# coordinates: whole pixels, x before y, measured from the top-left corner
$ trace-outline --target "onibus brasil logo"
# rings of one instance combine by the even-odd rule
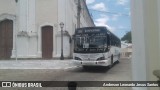
[[[21,82],[2,82],[1,85],[1,87],[42,87],[42,84],[40,83],[35,83]]]

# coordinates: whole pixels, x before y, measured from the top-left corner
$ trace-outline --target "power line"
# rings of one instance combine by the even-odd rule
[[[106,11],[97,10],[93,9],[88,9],[90,10],[102,13],[106,13],[111,14],[123,16],[131,16],[129,14],[121,13],[114,12]]]

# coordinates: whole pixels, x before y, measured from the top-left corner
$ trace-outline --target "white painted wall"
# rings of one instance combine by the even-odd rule
[[[8,19],[13,20],[13,45],[12,56],[10,57],[15,57],[16,49],[16,42],[15,44],[16,40],[16,36],[15,38],[16,35],[16,31],[17,27],[16,25],[17,25],[16,19],[17,21],[16,10],[17,6],[15,1],[13,0],[0,0],[0,21],[5,20],[3,19]]]
[[[57,9],[58,6],[57,5],[59,0],[36,0],[36,24],[39,25],[46,23],[50,23],[57,24],[58,16],[57,17],[58,13],[57,14],[58,7]]]
[[[152,0],[154,1],[146,0],[144,2],[143,9],[144,7],[144,20],[145,38],[146,52],[146,56],[148,61],[147,62],[148,69],[147,78],[149,80],[157,80],[157,79],[153,74],[153,70],[157,69],[159,68],[160,70],[160,63],[156,63],[159,61],[159,53],[160,55],[159,50],[160,50],[159,47],[160,45],[158,41],[160,40],[159,36],[160,28],[159,30],[158,12],[158,5],[157,7],[158,3],[157,5],[158,0]]]
[[[59,24],[60,22],[64,22],[65,25],[63,29],[64,30],[68,32],[70,36],[66,35],[64,35],[64,54],[66,57],[70,57],[71,53],[71,45],[69,42],[70,38],[74,33],[76,27],[77,21],[77,5],[76,0],[18,0],[17,4],[14,0],[0,0],[0,18],[7,17],[8,17],[9,14],[11,17],[15,17],[14,19],[14,44],[13,48],[12,57],[14,58],[17,52],[18,58],[41,58],[42,54],[41,47],[41,27],[48,25],[53,27],[54,37],[53,35],[54,44],[53,53],[53,57],[59,57],[61,52],[60,49],[62,49],[58,46],[61,46],[60,39],[61,39],[59,31],[61,30]],[[87,10],[85,11],[86,7],[85,3],[83,3],[82,6],[85,13],[81,13],[81,22],[82,26],[89,26],[93,25],[94,27],[94,24],[91,19],[87,20],[85,16],[90,17],[89,12],[88,14]],[[17,51],[16,50],[17,47]]]
[[[81,27],[88,27],[89,26],[90,27],[95,26],[89,12],[87,7],[85,3],[85,0],[81,0],[81,7],[82,5],[81,14]]]
[[[159,0],[131,0],[131,9],[132,23],[132,27],[133,45],[133,53],[132,64],[133,74],[132,74],[134,82],[135,81],[153,81],[158,80],[153,74],[153,70],[158,69],[160,69],[160,61],[159,63],[160,55],[159,57],[160,45],[159,43],[160,39],[159,34],[160,30],[159,25],[160,24],[159,19],[160,15],[159,17],[160,10],[159,5],[160,5]],[[135,90],[159,90],[159,88],[142,88],[136,87],[138,88],[132,88]]]
[[[63,51],[64,57],[69,57],[70,56],[70,52],[69,54],[70,51],[70,47],[69,38],[68,36],[64,36],[63,43]],[[56,57],[60,57],[61,55],[61,37],[59,36],[57,36],[57,40],[56,45],[57,43],[56,53],[57,51]]]
[[[44,26],[48,25],[53,27],[53,36],[54,34],[53,38],[54,42],[53,40],[53,57],[56,56],[56,47],[57,49],[56,42],[56,37],[55,37],[58,31],[59,24],[58,23],[58,0],[36,0],[36,28],[38,36],[38,47],[37,45],[38,49],[37,54],[38,57],[42,57],[42,50],[41,50],[42,48],[41,43],[42,45],[41,34],[41,28]]]
[[[35,26],[36,24],[35,19],[36,21],[35,16],[36,18],[35,13],[35,7],[36,9],[35,4],[36,4],[35,0],[19,0],[17,4],[18,8],[17,12],[18,20],[18,27],[17,32],[18,30],[17,43],[17,53],[18,57],[23,58],[37,58],[37,41],[36,26]],[[22,34],[26,33],[25,34],[25,35]]]
[[[16,13],[16,4],[15,0],[0,0],[0,15],[5,13],[15,15]],[[5,8],[4,9],[4,7],[5,7]]]

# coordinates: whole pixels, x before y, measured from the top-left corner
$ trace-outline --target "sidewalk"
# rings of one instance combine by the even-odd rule
[[[73,60],[16,60],[18,61],[14,60],[0,60],[0,69],[66,69],[76,67],[78,67],[74,65],[72,61]]]

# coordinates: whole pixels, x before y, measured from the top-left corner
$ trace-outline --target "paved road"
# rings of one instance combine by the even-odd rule
[[[93,68],[86,70],[85,70],[81,67],[66,69],[36,69],[30,70],[24,69],[26,70],[20,69],[22,70],[13,69],[15,70],[7,69],[1,69],[0,72],[0,80],[3,81],[5,80],[10,81],[42,81],[131,81],[131,61],[127,59],[122,59],[119,64],[113,65],[115,66],[110,69],[96,68],[97,67]],[[84,88],[80,87],[82,88],[77,88],[77,90],[131,90],[131,88],[129,88],[123,87],[125,88],[120,87],[102,88],[93,87],[91,88]],[[66,88],[12,88],[12,90],[69,90]],[[0,90],[11,90],[11,88],[0,88]]]

